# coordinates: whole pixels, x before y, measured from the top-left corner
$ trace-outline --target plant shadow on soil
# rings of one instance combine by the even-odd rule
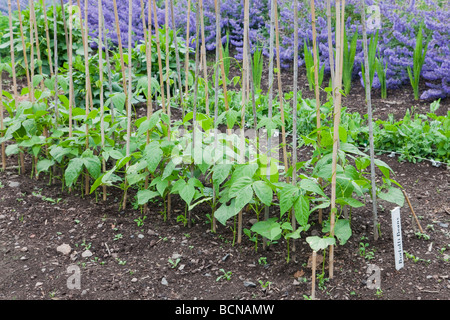
[[[257,252],[253,243],[244,234],[242,244],[233,244],[232,221],[226,226],[218,225],[218,233],[212,233],[206,215],[212,210],[207,206],[198,206],[192,214],[195,222],[190,229],[176,221],[176,216],[185,212],[178,196],[173,196],[171,218],[164,222],[161,203],[150,204],[143,226],[134,221],[143,215],[129,204],[126,210],[118,210],[122,193],[108,187],[108,201],[96,201],[94,194],[81,199],[79,190],[61,192],[61,184],[48,185],[48,177],[41,175],[38,180],[30,178],[31,159],[26,156],[26,174],[16,174],[17,156],[8,157],[8,167],[13,167],[0,174],[0,299],[102,299],[139,299],[168,300],[185,299],[301,300],[311,294],[311,271],[308,262],[311,250],[305,240],[307,236],[321,232],[316,213],[311,216],[312,227],[296,242],[296,251],[291,253],[291,263],[286,263],[286,243],[282,240],[263,251],[260,240]],[[353,299],[359,300],[448,299],[450,291],[449,267],[450,239],[449,171],[444,165],[438,168],[427,162],[414,163],[402,162],[384,155],[376,155],[394,170],[397,180],[406,190],[419,220],[430,239],[419,238],[415,233],[417,228],[406,202],[402,209],[403,249],[412,256],[405,258],[405,268],[395,271],[390,212],[395,206],[379,201],[380,239],[373,241],[371,204],[352,210],[352,236],[346,244],[335,248],[334,279],[328,279],[327,254],[325,258],[324,281],[317,286],[316,298],[324,300]],[[415,103],[419,110],[428,111],[429,103],[412,100],[412,90],[405,88],[390,93],[389,100],[396,102],[376,109],[375,117],[384,118],[390,112],[401,118],[406,109]],[[344,103],[351,110],[365,113],[364,92],[357,84]],[[81,272],[81,289],[69,289],[67,267],[77,265]],[[369,263],[380,269],[380,290],[369,289],[367,285]],[[304,96],[313,95],[306,87],[306,77],[300,72],[299,83],[303,88]],[[56,251],[57,247],[65,243],[70,245],[71,252],[68,256]],[[251,228],[250,219],[256,218],[251,212],[244,212],[244,228]],[[288,73],[282,77],[284,83],[291,83],[292,75]],[[217,278],[231,270],[231,280]],[[93,254],[89,257],[80,256],[87,248]],[[441,110],[447,108],[449,103],[447,99],[441,102]],[[271,216],[277,216],[277,209],[273,206]],[[381,102],[374,98],[374,105],[380,106]],[[305,155],[304,150],[299,150],[299,156]],[[365,254],[359,249],[365,245]],[[138,114],[146,112],[138,109]]]

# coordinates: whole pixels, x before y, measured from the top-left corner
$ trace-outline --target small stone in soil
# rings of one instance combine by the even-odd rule
[[[161,284],[167,286],[168,286],[168,283],[165,277],[163,277],[161,281]]]
[[[91,251],[90,250],[86,250],[82,253],[82,257],[84,258],[91,257],[93,255]]]
[[[61,253],[65,255],[67,255],[71,252],[71,248],[70,245],[66,244],[61,244],[63,245],[58,246],[56,250]]]
[[[250,281],[244,281],[244,283],[243,283],[245,287],[256,287],[256,284]]]

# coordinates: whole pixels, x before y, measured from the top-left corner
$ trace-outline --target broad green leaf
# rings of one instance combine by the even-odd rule
[[[37,171],[38,173],[43,172],[47,172],[49,168],[55,164],[56,163],[52,160],[48,159],[41,159],[37,164]]]
[[[334,229],[334,234],[339,241],[340,245],[344,245],[352,235],[352,232],[349,220],[345,219],[339,219],[335,222]],[[322,232],[326,233],[330,232],[330,223],[327,221],[324,222],[324,228],[323,226]]]
[[[308,199],[304,196],[300,195],[294,204],[295,217],[300,226],[306,226],[308,223],[308,221],[310,213],[310,205]]]
[[[147,203],[150,200],[159,195],[159,193],[157,192],[146,189],[144,190],[139,190],[137,194],[137,200],[139,205],[143,205]]]
[[[95,179],[99,177],[101,173],[101,162],[97,156],[93,156],[89,157],[83,158],[83,163],[84,165],[87,169],[90,175]]]
[[[252,186],[255,193],[261,202],[267,206],[270,206],[272,202],[273,198],[273,191],[272,189],[266,182],[262,181],[255,181]]]
[[[214,216],[221,224],[225,226],[228,219],[236,215],[237,213],[235,210],[235,199],[231,199],[230,205],[223,204],[218,208],[214,214]]]
[[[281,216],[289,210],[290,210],[294,203],[298,197],[299,193],[299,189],[295,186],[291,185],[288,185],[281,189],[279,193],[280,209],[280,216]]]
[[[278,240],[281,236],[282,231],[279,223],[277,221],[276,223],[276,218],[272,218],[266,221],[260,221],[254,224],[250,230],[253,232],[255,232],[271,241]]]
[[[187,183],[179,192],[181,198],[185,201],[187,205],[189,205],[194,197],[195,193],[195,187],[191,184]]]
[[[230,197],[235,197],[241,193],[246,187],[250,186],[253,182],[254,181],[250,178],[246,176],[244,176],[234,181],[230,188],[229,193]]]
[[[355,208],[363,207],[364,205],[363,203],[353,198],[338,198],[337,200],[336,198],[336,203],[337,203],[341,205],[348,205]]]
[[[146,147],[144,157],[148,165],[148,170],[152,173],[155,171],[161,161],[163,156],[163,152],[160,147],[158,143],[154,144],[150,144]]]
[[[313,193],[319,194],[326,197],[325,193],[323,192],[321,188],[318,184],[317,182],[313,181],[310,179],[302,179],[300,182],[300,188]]]
[[[212,171],[213,171],[212,175],[212,179],[215,186],[217,187],[225,181],[225,180],[229,175],[232,167],[231,164],[218,164],[213,167]]]
[[[6,156],[15,155],[13,154],[18,154],[20,151],[18,144],[14,144],[6,146],[5,151]]]
[[[174,170],[176,165],[175,164],[173,161],[169,161],[166,166],[165,168],[162,176],[161,179],[164,180],[171,175]]]
[[[317,236],[311,236],[306,238],[307,243],[309,244],[312,250],[317,251],[323,250],[330,246],[331,245],[335,245],[336,243],[335,238],[331,238],[329,237],[325,238],[321,238]]]
[[[70,160],[64,176],[65,178],[66,186],[71,187],[75,181],[76,181],[82,170],[84,162],[84,159],[80,158],[75,158],[71,160]]]
[[[237,194],[235,204],[235,209],[238,213],[241,210],[252,200],[253,196],[253,191],[251,187],[251,185],[247,185],[245,188],[241,189],[241,191]]]
[[[401,207],[404,205],[404,196],[401,190],[397,188],[393,187],[387,187],[388,191],[386,192],[380,192],[377,194],[380,199],[393,203],[394,203]]]

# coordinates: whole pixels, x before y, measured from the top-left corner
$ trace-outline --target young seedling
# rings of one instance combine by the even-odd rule
[[[170,258],[169,257],[168,262],[173,270],[174,269],[178,266],[178,265],[180,261],[180,258],[179,258],[174,261]]]
[[[224,279],[228,281],[231,280],[232,272],[233,271],[229,271],[227,272],[223,269],[218,269],[224,274],[220,276],[216,279],[216,283],[217,282],[223,279]]]

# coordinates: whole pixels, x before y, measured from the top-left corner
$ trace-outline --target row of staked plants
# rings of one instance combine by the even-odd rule
[[[186,211],[176,218],[187,226],[194,222],[191,212],[199,205],[209,205],[211,226],[214,231],[214,220],[231,229],[235,240],[243,233],[258,247],[259,240],[264,238],[271,244],[283,239],[297,239],[311,226],[312,214],[330,206],[329,188],[332,176],[333,128],[325,122],[320,129],[320,146],[318,142],[319,131],[309,125],[314,122],[314,101],[299,98],[299,116],[300,146],[312,151],[311,157],[288,167],[269,154],[262,138],[267,132],[282,128],[281,115],[277,114],[269,121],[267,96],[258,90],[246,108],[243,120],[240,113],[242,99],[238,91],[229,91],[227,97],[219,89],[218,102],[218,117],[213,117],[206,112],[206,91],[212,96],[213,86],[203,81],[196,81],[197,86],[184,97],[184,117],[175,120],[161,109],[146,117],[134,117],[132,125],[133,131],[129,140],[130,152],[127,156],[125,143],[127,127],[126,96],[120,86],[123,81],[118,54],[112,53],[109,67],[105,52],[91,52],[89,59],[94,107],[87,115],[84,104],[86,77],[81,55],[75,56],[73,78],[76,105],[71,111],[73,130],[69,136],[69,75],[65,64],[61,65],[59,78],[44,73],[33,76],[31,88],[24,88],[17,99],[10,93],[2,91],[2,102],[8,115],[4,120],[5,128],[1,133],[0,143],[8,142],[6,156],[29,154],[33,160],[32,176],[48,175],[49,182],[60,179],[62,188],[70,192],[79,189],[83,195],[105,193],[107,188],[117,188],[122,191],[125,201],[128,190],[134,189],[134,203],[142,208],[150,203],[163,203],[161,215],[171,220],[171,196],[178,196],[183,202]],[[334,233],[341,246],[351,237],[351,208],[363,207],[372,190],[369,175],[370,158],[358,148],[357,142],[359,138],[351,124],[363,120],[354,118],[340,125],[340,150],[338,156],[336,202],[339,206]],[[163,102],[158,80],[145,76],[145,46],[136,46],[130,54],[134,60],[132,96],[128,97],[134,104],[151,99],[158,105]],[[381,181],[376,187],[377,197],[403,206],[401,187],[393,178],[394,172],[385,162],[376,159],[375,163],[382,175]],[[242,230],[242,224],[235,225],[242,210],[258,220],[250,229]],[[175,71],[163,73],[173,77],[171,107],[180,109],[181,91],[175,89]],[[330,225],[325,219],[323,226],[324,238],[310,237],[310,242],[334,244],[335,239],[328,236]],[[104,118],[97,109],[101,86],[107,94]],[[103,83],[97,78],[100,53],[104,62],[104,75],[111,83]],[[277,214],[267,219],[261,219],[264,207],[276,207]],[[183,81],[192,87],[196,76],[191,66],[188,74],[184,74]],[[239,76],[230,80],[226,75],[221,84],[242,84]],[[282,147],[282,143],[271,143],[270,153],[277,154]],[[168,41],[164,31],[160,31],[159,40],[163,45]],[[253,129],[254,136],[246,134],[242,145],[242,130]],[[286,105],[290,104],[294,94],[290,93],[283,97]],[[323,110],[331,110],[333,101],[329,100],[322,106]],[[224,133],[219,130],[224,125],[235,130]],[[437,145],[448,157],[448,146]],[[297,178],[294,184],[286,182],[295,174]],[[286,108],[287,129],[292,131]],[[157,56],[152,56],[152,64],[157,68]],[[10,71],[8,64],[2,64],[0,69]],[[330,111],[323,113],[324,120],[331,115]],[[180,53],[186,52],[180,40]],[[146,90],[149,81],[153,91]],[[151,73],[158,74],[158,68]],[[105,139],[102,143],[102,129]],[[27,99],[33,93],[33,99]]]

